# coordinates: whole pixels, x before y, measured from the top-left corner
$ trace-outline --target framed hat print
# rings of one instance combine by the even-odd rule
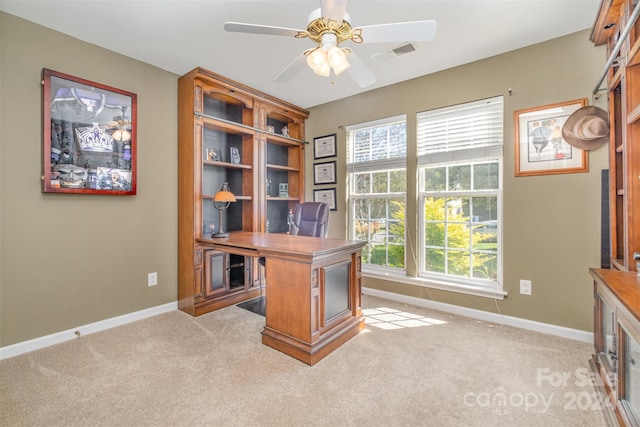
[[[588,172],[588,151],[578,147],[574,142],[575,138],[571,139],[574,145],[570,144],[564,135],[568,135],[567,129],[563,129],[574,112],[579,110],[587,105],[587,98],[575,100],[526,109],[514,111],[515,176],[529,176]]]
[[[43,82],[43,192],[81,194],[136,195],[136,158],[137,134],[136,130],[137,98],[136,94],[51,70],[43,69]]]

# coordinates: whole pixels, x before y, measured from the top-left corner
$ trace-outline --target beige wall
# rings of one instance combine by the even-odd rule
[[[587,268],[600,266],[600,171],[607,168],[608,155],[605,147],[590,153],[588,173],[514,178],[513,111],[586,97],[591,105],[591,93],[606,61],[605,49],[593,47],[587,30],[562,38],[359,95],[313,108],[307,126],[307,140],[336,132],[338,143],[338,177],[346,177],[345,126],[406,113],[409,145],[408,176],[415,177],[415,116],[417,112],[503,94],[505,102],[503,216],[503,254],[504,288],[509,294],[503,301],[423,288],[418,286],[364,278],[364,286],[517,317],[584,330],[592,331],[592,284]],[[337,185],[338,210],[330,216],[330,237],[345,237],[346,224],[345,185],[344,180]],[[519,295],[519,279],[532,280],[533,296]],[[416,200],[408,196],[406,218],[416,218]],[[313,182],[312,173],[308,173],[306,181],[307,198],[312,198]],[[305,153],[308,167],[313,163],[313,148]],[[409,194],[415,194],[416,181],[408,180]],[[416,271],[415,263],[409,258],[406,269]],[[606,109],[606,95],[595,103]],[[415,221],[407,225],[407,233],[416,229]],[[395,65],[389,61],[388,66],[402,66],[400,57]]]
[[[0,109],[0,289],[0,345],[4,346],[93,322],[175,301],[177,294],[177,76],[146,64],[0,12]],[[44,67],[136,93],[138,97],[138,171],[136,196],[112,196],[48,194],[41,193],[42,123],[41,73]],[[158,272],[158,287],[147,287],[148,272]]]
[[[159,69],[0,12],[0,347],[177,300],[177,76]],[[334,132],[338,133],[339,175],[345,177],[343,126],[399,114],[407,114],[410,129],[415,126],[415,113],[422,110],[505,93],[505,139],[504,278],[509,297],[497,303],[501,313],[586,330],[591,330],[591,287],[586,268],[599,265],[599,171],[607,166],[605,150],[591,153],[589,174],[513,178],[512,110],[589,96],[604,63],[604,52],[590,44],[587,31],[537,46],[314,108],[307,126],[307,140]],[[132,197],[52,194],[41,194],[42,123],[41,68],[47,68],[138,93],[138,195]],[[430,294],[435,300],[496,312],[494,300],[432,290]],[[339,209],[331,214],[331,236],[342,237],[345,226],[344,185],[338,185]],[[365,285],[421,297],[430,297],[422,288],[367,280]],[[307,197],[312,198],[313,149],[307,150]],[[516,294],[520,277],[533,280],[533,297]],[[147,287],[147,273],[158,271],[159,286]],[[415,201],[410,201],[408,213],[415,212]],[[508,88],[513,88],[513,97],[506,96]],[[410,146],[416,137],[409,132]]]

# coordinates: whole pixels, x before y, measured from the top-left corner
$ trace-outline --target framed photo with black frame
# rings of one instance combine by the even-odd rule
[[[331,162],[327,162],[319,163],[314,164],[314,185],[331,184],[336,184],[336,160]]]
[[[333,157],[337,156],[336,155],[336,134],[330,134],[332,135],[321,136],[323,137],[314,138],[314,159]]]
[[[337,211],[336,202],[336,188],[330,188],[328,189],[322,189],[314,190],[314,202],[322,202],[326,203],[329,207],[331,211]]]

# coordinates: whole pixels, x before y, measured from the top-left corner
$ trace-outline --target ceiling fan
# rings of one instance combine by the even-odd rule
[[[280,83],[287,82],[303,69],[305,63],[318,75],[329,77],[332,70],[336,76],[346,71],[360,87],[364,88],[374,83],[376,78],[363,61],[349,48],[340,46],[342,42],[351,41],[357,44],[368,43],[406,42],[432,41],[435,36],[437,28],[436,21],[430,20],[382,24],[357,27],[352,27],[350,15],[346,11],[347,0],[320,0],[321,7],[310,13],[306,30],[246,23],[226,22],[224,26],[225,31],[302,38],[308,38],[318,45],[304,51],[273,80]]]

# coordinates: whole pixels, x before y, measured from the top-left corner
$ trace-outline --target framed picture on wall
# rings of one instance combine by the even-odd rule
[[[322,189],[314,190],[314,202],[324,202],[329,206],[330,210],[335,211],[337,210],[336,203],[336,188],[331,188],[329,189]]]
[[[587,105],[587,98],[520,110],[514,112],[515,176],[527,176],[588,172],[588,152],[571,145],[564,140],[562,134],[562,127],[571,114],[582,107]]]
[[[314,159],[316,159],[336,156],[336,134],[330,134],[332,135],[321,136],[323,137],[314,138]]]
[[[336,161],[331,162],[327,162],[314,164],[314,184],[318,185],[321,184],[336,184]]]
[[[137,142],[136,120],[137,112],[137,95],[133,93],[55,71],[43,69],[43,84],[43,192],[87,194],[136,195],[136,164]]]

